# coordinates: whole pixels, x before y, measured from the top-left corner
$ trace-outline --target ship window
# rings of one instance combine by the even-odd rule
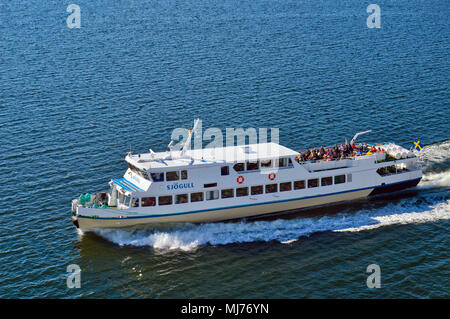
[[[309,180],[308,181],[308,188],[311,188],[318,187],[319,181],[318,179],[311,179]]]
[[[229,198],[234,197],[234,189],[223,189],[221,192],[221,197],[224,198]]]
[[[158,199],[158,204],[161,205],[171,205],[172,203],[172,196],[160,196]]]
[[[210,183],[208,184],[204,184],[204,188],[217,187],[217,183]]]
[[[293,167],[293,163],[291,158],[288,158],[288,165],[286,166],[290,167]]]
[[[141,199],[141,206],[155,206],[156,204],[156,198],[154,197],[144,197],[142,198]]]
[[[350,173],[351,174],[347,174],[347,182],[352,182],[352,174]]]
[[[164,173],[151,173],[151,177],[154,182],[160,182],[164,181]]]
[[[257,162],[247,162],[247,170],[258,170],[259,168],[259,161],[255,161]]]
[[[332,177],[323,177],[321,180],[321,186],[327,186],[332,185]]]
[[[131,207],[139,207],[139,198],[133,198],[131,202]]]
[[[334,179],[334,183],[336,184],[345,183],[345,175],[337,175],[339,176],[335,176]]]
[[[272,160],[264,160],[266,161],[261,161],[261,168],[268,168],[272,167]]]
[[[292,189],[292,183],[290,182],[286,182],[284,183],[280,183],[280,192],[287,191],[291,191]]]
[[[188,175],[187,170],[182,170],[181,173],[181,178],[182,180],[186,180],[188,177]]]
[[[222,166],[221,169],[221,174],[222,176],[227,175],[229,175],[229,166]]]
[[[233,167],[235,171],[244,171],[244,163],[236,163]]]
[[[147,172],[143,170],[138,170],[138,174],[142,177],[146,179],[149,179],[149,177]]]
[[[263,194],[263,186],[261,185],[259,186],[252,186],[251,189],[251,195],[256,195]]]
[[[287,159],[285,158],[280,158],[278,161],[279,168],[280,167],[286,167],[287,165]]]
[[[172,181],[179,180],[179,172],[177,171],[169,171],[171,172],[166,172],[166,180],[168,181]]]
[[[213,190],[215,191],[207,191],[206,194],[206,200],[215,200],[219,198],[219,191],[217,190]]]
[[[137,168],[133,165],[129,163],[128,162],[128,166],[130,169],[131,170],[135,172],[137,171]]]
[[[266,190],[265,192],[268,193],[273,193],[278,191],[278,184],[268,184],[265,186]]]
[[[203,201],[203,192],[199,192],[195,193],[191,193],[191,202],[194,202]]]
[[[175,203],[178,204],[187,203],[188,201],[188,194],[179,194],[177,195],[176,196]]]
[[[248,187],[244,187],[240,188],[237,188],[236,191],[236,197],[248,196]]]
[[[305,181],[294,181],[294,188],[295,190],[300,189],[304,189],[305,187]]]

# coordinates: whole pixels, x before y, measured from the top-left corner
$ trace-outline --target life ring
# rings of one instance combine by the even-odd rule
[[[269,174],[268,177],[270,180],[274,180],[276,178],[276,174],[273,172]]]
[[[243,176],[239,176],[237,179],[237,181],[240,185],[241,184],[244,182],[244,177]]]

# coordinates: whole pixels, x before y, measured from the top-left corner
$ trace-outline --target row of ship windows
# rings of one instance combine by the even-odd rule
[[[264,189],[266,194],[271,193],[281,192],[295,190],[305,189],[306,187],[311,188],[319,187],[319,181],[321,186],[328,186],[335,184],[340,184],[352,181],[352,174],[347,175],[340,175],[332,177],[326,177],[299,181],[269,184],[250,187],[250,195],[259,195],[264,193]],[[219,190],[210,190],[212,191],[189,193],[191,194],[182,194],[175,195],[175,204],[188,203],[188,199],[190,195],[190,202],[197,202],[205,200],[215,200],[219,199]],[[249,187],[240,187],[242,188],[230,189],[224,189],[220,191],[221,199],[248,196],[249,194]],[[173,204],[173,196],[171,195],[158,197],[158,205],[169,205]],[[141,206],[156,206],[156,197],[143,197],[141,200]],[[134,198],[132,202],[132,207],[139,207],[139,198]]]
[[[280,168],[287,167],[293,167],[293,164],[291,158],[280,158],[277,160],[265,160],[252,162],[250,161],[240,163],[236,163],[233,168],[236,172],[249,171],[262,169],[266,169],[274,167]],[[180,180],[186,180],[188,176],[187,170],[182,170],[180,171],[158,172],[154,172],[150,173],[151,180],[154,182],[175,181]],[[130,164],[129,163],[129,168],[134,172],[147,179],[150,179],[146,171],[141,170]],[[221,166],[221,176],[229,175],[229,166]]]

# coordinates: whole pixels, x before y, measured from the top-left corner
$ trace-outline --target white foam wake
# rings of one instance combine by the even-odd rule
[[[432,172],[423,174],[423,175],[422,179],[418,185],[419,188],[425,188],[446,187],[450,187],[450,170],[445,171],[436,173]]]
[[[446,161],[450,158],[450,140],[439,143],[424,146],[421,151],[413,151],[421,161],[425,163],[429,162],[436,163],[442,163]]]
[[[445,202],[432,206],[430,211],[422,212],[418,212],[395,214],[383,216],[376,216],[371,218],[378,222],[371,225],[366,225],[344,229],[334,231],[344,232],[348,231],[352,232],[356,232],[373,229],[385,226],[398,224],[402,224],[423,223],[430,222],[447,219],[450,219],[450,199]]]
[[[194,250],[203,245],[222,245],[238,243],[277,241],[284,244],[289,244],[296,241],[299,237],[308,236],[314,233],[326,231],[362,231],[389,225],[430,222],[450,218],[450,200],[430,205],[416,202],[409,204],[407,199],[395,204],[388,204],[381,208],[359,211],[355,213],[341,213],[336,215],[328,216],[288,219],[280,219],[273,221],[264,221],[229,223],[218,223],[198,225],[184,225],[179,228],[165,231],[151,230],[137,230],[133,231],[119,230],[97,230],[98,234],[112,242],[122,246],[149,246],[157,250],[167,250],[178,249],[186,251]]]

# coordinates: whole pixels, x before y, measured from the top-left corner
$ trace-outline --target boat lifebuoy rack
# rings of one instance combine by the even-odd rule
[[[276,177],[276,174],[273,172],[269,174],[268,177],[269,179],[273,181]]]
[[[244,177],[243,176],[239,176],[237,179],[237,183],[242,184],[244,181]]]

